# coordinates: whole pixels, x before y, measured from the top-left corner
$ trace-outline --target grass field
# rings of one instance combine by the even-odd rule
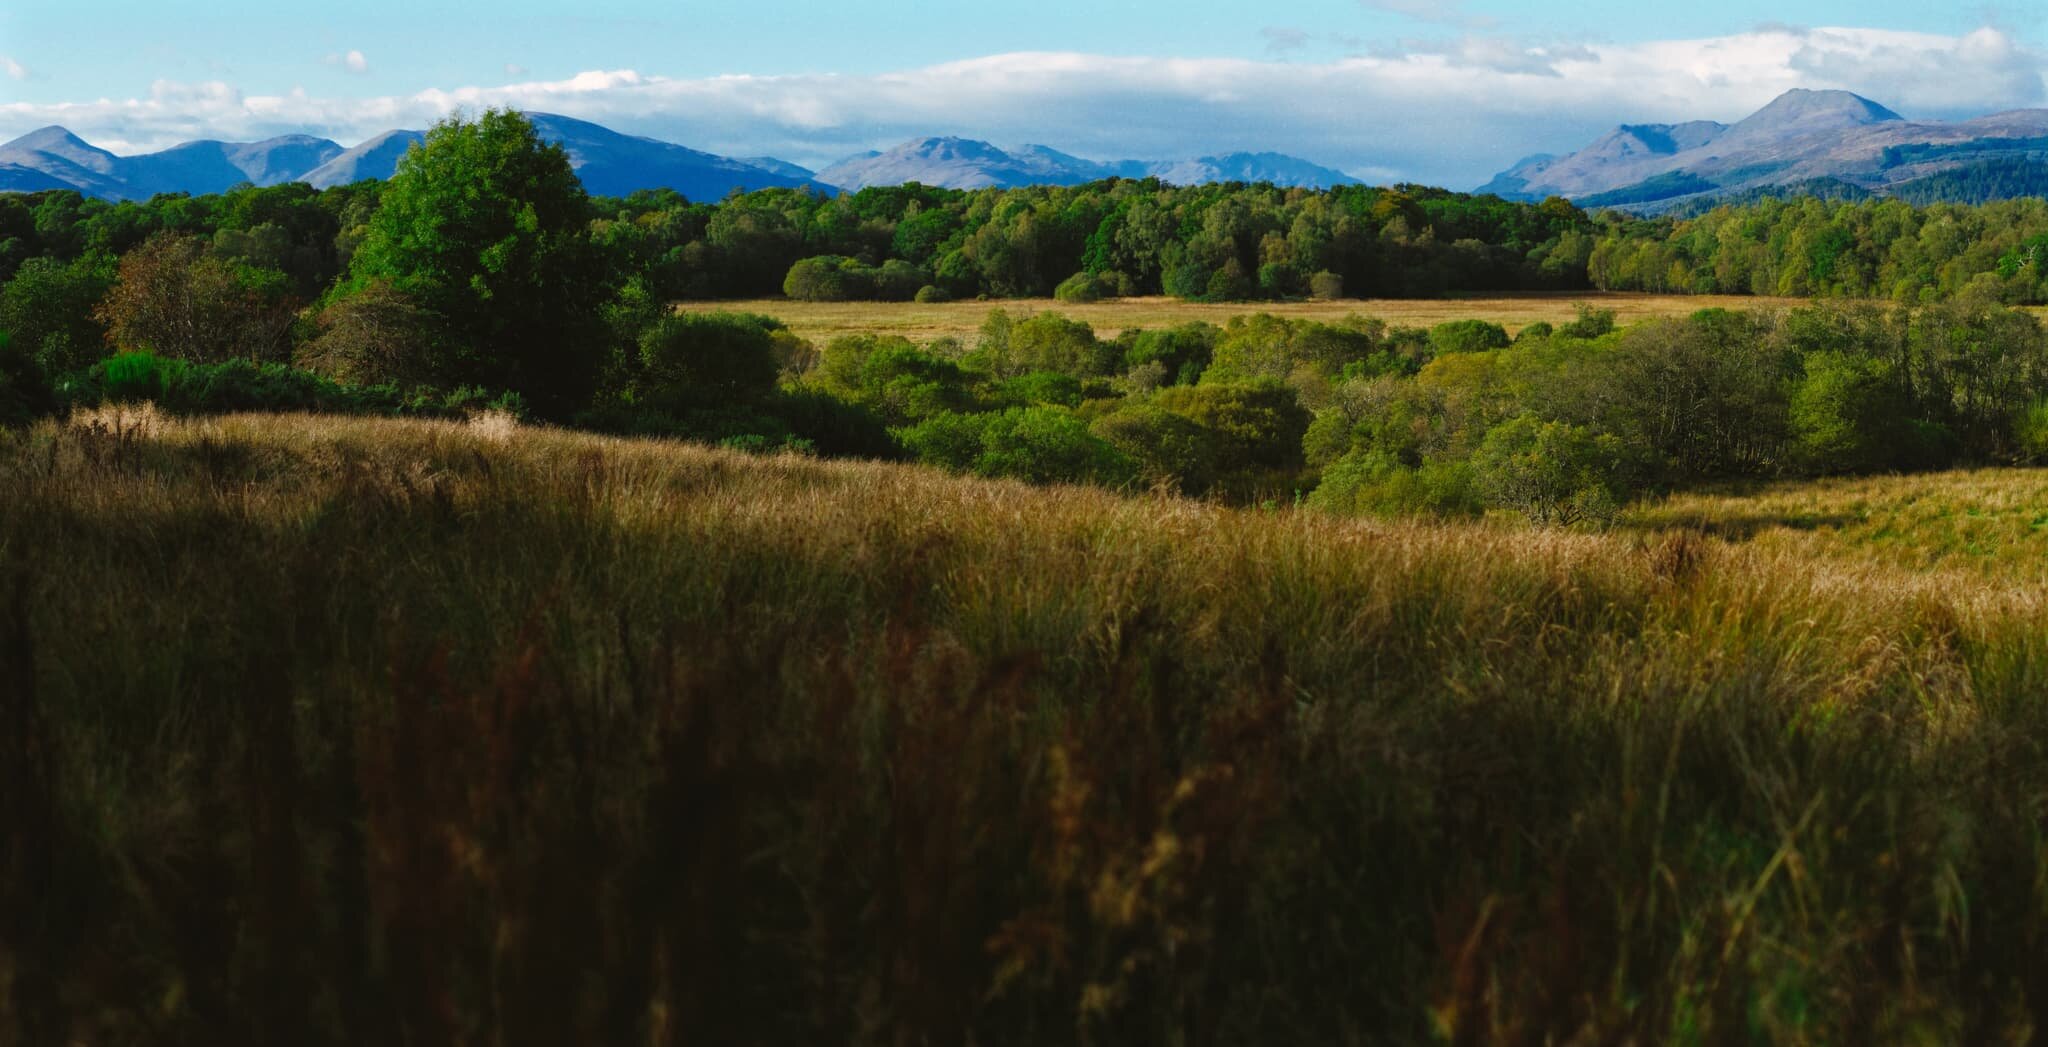
[[[1535,321],[1566,322],[1574,319],[1576,302],[1614,311],[1622,324],[1656,317],[1683,316],[1704,308],[1761,309],[1799,305],[1800,300],[1726,296],[1697,296],[1585,292],[1429,300],[1376,299],[1267,303],[1199,303],[1164,297],[1150,297],[1081,304],[1042,299],[978,300],[943,303],[805,302],[781,298],[711,303],[686,303],[682,309],[732,309],[779,317],[798,335],[819,343],[850,332],[898,334],[920,342],[946,336],[971,340],[992,308],[1004,308],[1019,317],[1049,310],[1088,322],[1105,339],[1131,327],[1156,328],[1199,320],[1221,325],[1233,316],[1264,312],[1291,317],[1332,320],[1355,314],[1377,317],[1396,325],[1427,326],[1453,319],[1478,318],[1502,323],[1512,333]]]
[[[1633,511],[1630,522],[1648,530],[1696,527],[1708,533],[1812,560],[1882,564],[1926,576],[1948,578],[1965,593],[1982,587],[2048,586],[2048,469],[1990,469],[1921,475],[1843,478],[1680,495]]]
[[[1602,535],[1483,523],[1376,522],[950,477],[921,467],[824,462],[485,424],[240,416],[189,422],[100,415],[0,439],[0,1043],[427,1043],[1929,1043],[2022,1041],[2048,1027],[2048,609],[2024,506],[2038,486],[2013,472],[1847,482],[1671,500]]]

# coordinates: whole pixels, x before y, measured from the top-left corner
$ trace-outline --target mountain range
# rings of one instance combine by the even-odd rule
[[[1036,145],[1006,151],[984,142],[958,138],[919,138],[888,151],[849,158],[820,173],[771,157],[729,158],[555,114],[528,113],[542,139],[562,145],[587,190],[595,194],[622,195],[645,188],[670,188],[694,200],[716,200],[735,188],[802,187],[825,193],[912,181],[953,188],[1081,183],[1109,177],[1158,177],[1175,185],[1219,181],[1266,181],[1285,186],[1325,186],[1355,181],[1341,172],[1277,153],[1239,153],[1181,161],[1098,163]],[[254,142],[194,141],[153,153],[122,157],[90,144],[63,128],[51,125],[0,145],[0,191],[71,189],[106,199],[141,199],[161,192],[218,193],[245,181],[262,187],[299,180],[323,189],[368,178],[389,178],[407,149],[425,137],[420,130],[390,130],[348,149],[326,139],[296,134]]]
[[[1228,181],[1266,182],[1285,187],[1324,187],[1358,182],[1342,172],[1283,154],[1243,152],[1178,161],[1090,161],[1041,145],[1024,145],[1008,151],[982,141],[956,137],[930,137],[911,140],[885,152],[868,152],[843,160],[817,173],[820,180],[848,190],[915,181],[926,185],[962,189],[1032,185],[1073,185],[1111,177],[1135,178],[1156,177],[1171,184],[1186,185]]]
[[[123,157],[91,145],[65,129],[52,125],[0,145],[0,192],[68,188],[107,199],[145,198],[160,192],[218,193],[242,181],[265,186],[300,180],[322,188],[369,178],[388,178],[407,149],[424,138],[423,131],[392,130],[348,149],[325,139],[296,134],[246,144],[196,140],[154,153]],[[805,169],[768,158],[736,160],[645,137],[623,134],[590,122],[544,113],[527,114],[542,138],[561,145],[589,192],[617,196],[643,188],[669,187],[693,199],[718,199],[734,188],[801,187],[830,192]]]
[[[2048,179],[2048,110],[2019,110],[1963,121],[1910,121],[1878,103],[1849,92],[1794,89],[1732,126],[1711,121],[1620,126],[1576,153],[1527,157],[1477,189],[1524,201],[1559,195],[1588,206],[1613,206],[1650,213],[1775,187],[1828,187],[1844,194],[1917,196],[1915,190],[1940,178],[1949,184],[1973,170],[2029,166]]]

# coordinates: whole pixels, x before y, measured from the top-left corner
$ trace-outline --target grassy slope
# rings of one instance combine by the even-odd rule
[[[1537,320],[1558,324],[1575,319],[1575,302],[1615,311],[1620,322],[1686,315],[1703,308],[1764,309],[1801,304],[1798,300],[1729,296],[1656,295],[1589,291],[1425,300],[1352,299],[1277,303],[1198,303],[1163,297],[1134,298],[1084,304],[1042,299],[971,300],[944,303],[804,302],[780,298],[730,302],[691,302],[680,307],[693,310],[730,309],[768,314],[783,320],[796,334],[820,343],[841,335],[873,333],[898,334],[919,342],[947,335],[971,342],[990,311],[1002,307],[1018,317],[1049,310],[1088,322],[1100,337],[1110,338],[1129,326],[1152,329],[1199,320],[1221,325],[1234,316],[1265,312],[1291,317],[1331,321],[1355,314],[1376,317],[1395,325],[1428,326],[1454,319],[1481,319],[1501,323],[1512,333]]]
[[[1691,527],[1807,558],[1876,563],[1945,576],[1965,590],[1979,586],[2048,586],[2048,470],[2005,469],[1904,476],[1842,478],[1716,493],[1684,493],[1633,513],[1633,522],[1648,529]]]
[[[1387,1042],[1552,1037],[1859,1042],[2017,1036],[2047,1010],[2048,861],[2039,821],[2048,799],[2048,641],[2038,580],[1985,578],[1976,586],[1790,542],[1361,522],[957,479],[910,467],[753,458],[677,445],[429,423],[240,417],[174,425],[111,422],[0,438],[0,754],[0,1040],[115,1042],[150,1035],[232,1042]]]

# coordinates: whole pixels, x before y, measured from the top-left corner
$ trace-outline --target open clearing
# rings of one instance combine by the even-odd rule
[[[1001,308],[1020,317],[1051,310],[1089,323],[1100,337],[1112,337],[1128,327],[1155,328],[1199,320],[1221,325],[1234,316],[1262,313],[1329,321],[1355,314],[1381,318],[1394,325],[1427,326],[1454,319],[1479,318],[1501,323],[1512,332],[1537,321],[1557,323],[1573,320],[1578,302],[1615,311],[1620,322],[1685,315],[1706,308],[1763,309],[1800,306],[1805,300],[1723,295],[1671,295],[1587,292],[1565,292],[1422,300],[1386,299],[1347,299],[1323,301],[1199,303],[1167,297],[1142,297],[1083,304],[1061,302],[1048,298],[967,300],[943,303],[809,302],[781,298],[686,303],[680,307],[692,311],[733,310],[759,313],[782,319],[798,336],[819,342],[850,333],[894,333],[920,342],[942,337],[972,338],[991,310]]]

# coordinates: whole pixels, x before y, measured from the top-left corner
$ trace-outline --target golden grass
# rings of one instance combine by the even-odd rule
[[[1769,489],[1755,501],[1705,495],[1638,510],[1634,527],[1596,535],[1482,522],[1373,521],[954,477],[921,467],[774,457],[510,425],[276,416],[175,420],[131,413],[0,437],[0,733],[0,854],[29,857],[0,865],[0,1041],[1036,1043],[1051,1042],[2000,1042],[2048,1026],[2048,1001],[2031,988],[2048,928],[2048,712],[2043,590],[2016,522],[2039,487],[2008,471]],[[1935,502],[1995,510],[1999,573],[1887,555],[1875,531],[1770,524],[1854,507],[1910,527]]]
[[[1906,576],[1930,578],[1958,593],[2048,586],[2048,470],[2009,468],[1787,482],[1726,491],[1684,493],[1633,509],[1628,518],[1636,526],[1652,529],[1696,528],[1759,550],[1807,562],[1820,571],[1857,563],[1892,569]]]
[[[943,336],[971,340],[990,311],[1000,307],[1020,317],[1051,310],[1091,324],[1099,337],[1110,338],[1127,328],[1158,328],[1197,320],[1222,325],[1231,317],[1261,312],[1289,317],[1330,321],[1354,314],[1380,318],[1396,325],[1428,326],[1450,320],[1474,318],[1502,323],[1512,334],[1533,321],[1570,322],[1577,302],[1615,311],[1621,323],[1685,315],[1704,308],[1765,309],[1803,305],[1804,300],[1715,295],[1694,296],[1596,292],[1573,293],[1539,293],[1433,300],[1377,299],[1265,303],[1197,303],[1166,297],[1148,297],[1082,304],[1043,299],[975,300],[943,303],[805,302],[782,298],[686,303],[678,308],[694,311],[722,309],[760,313],[782,319],[797,335],[821,344],[839,335],[865,333],[901,335],[919,343]]]

